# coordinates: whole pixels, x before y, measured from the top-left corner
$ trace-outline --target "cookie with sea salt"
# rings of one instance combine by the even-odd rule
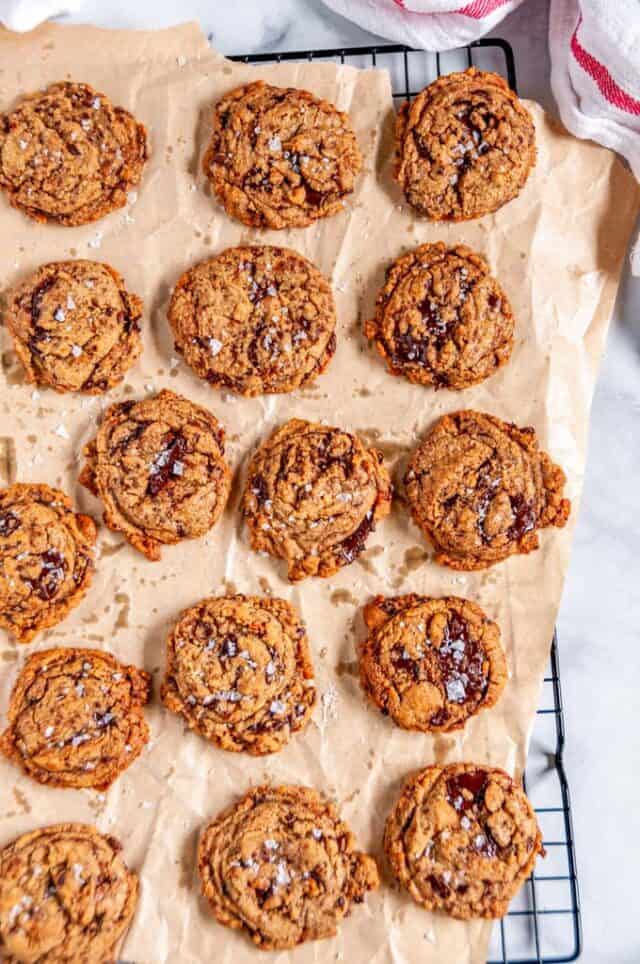
[[[464,245],[449,247],[439,242],[422,245],[397,259],[387,271],[385,282],[377,298],[375,316],[365,324],[365,335],[373,340],[391,372],[418,384],[459,390],[481,382],[492,375],[509,360],[513,346],[514,320],[509,300],[482,257]]]
[[[512,555],[531,552],[539,547],[538,530],[549,526],[564,527],[570,512],[570,501],[563,496],[566,478],[562,469],[540,450],[535,430],[530,427],[522,428],[489,415],[470,410],[463,410],[441,417],[412,456],[404,481],[407,498],[413,519],[436,548],[436,562],[461,570],[483,569]]]
[[[214,258],[200,263],[184,273],[175,286],[168,313],[177,351],[198,376],[213,385],[247,396],[288,392],[310,384],[328,365],[336,349],[334,299],[328,282],[308,259],[285,247],[247,245],[227,249]]]
[[[395,176],[411,206],[429,219],[458,221],[476,218],[495,211],[520,193],[536,161],[535,128],[531,115],[502,77],[472,67],[465,71],[440,77],[403,106],[397,118]]]
[[[471,601],[457,597],[431,598],[411,594],[398,597],[376,597],[364,607],[364,617],[369,633],[360,653],[360,670],[363,689],[374,703],[399,726],[409,730],[448,732],[462,728],[470,717],[494,705],[503,691],[507,678],[507,664],[497,624],[489,620],[481,608]]]
[[[0,188],[5,191],[11,204],[35,220],[73,227],[94,221],[125,205],[128,191],[139,183],[149,153],[146,130],[127,110],[113,105],[107,96],[82,83],[62,81],[24,97],[13,110],[0,115]]]
[[[275,87],[262,81],[255,81],[230,91],[216,104],[213,112],[210,142],[203,159],[203,169],[215,194],[229,215],[253,227],[279,229],[304,226],[342,210],[347,196],[352,192],[363,161],[348,115],[338,110],[334,105],[300,89]]]
[[[327,577],[354,561],[363,550],[367,540],[377,523],[389,513],[391,501],[391,482],[380,453],[374,449],[367,449],[356,436],[341,429],[293,418],[275,431],[259,448],[250,461],[243,499],[243,511],[249,530],[252,548],[287,561],[289,580],[296,581],[311,576]]]
[[[292,604],[277,598],[236,595],[206,599],[184,611],[171,631],[167,643],[167,667],[162,692],[163,703],[173,712],[181,714],[192,729],[223,749],[261,755],[278,751],[308,723],[315,701],[313,669],[305,630]]]
[[[41,631],[57,624],[82,600],[93,578],[96,526],[90,517],[74,512],[71,500],[61,491],[43,484],[17,483],[0,491],[0,625],[8,630],[22,643],[28,642]]]
[[[506,914],[510,902],[532,871],[538,854],[544,853],[541,835],[533,808],[522,788],[503,770],[472,763],[459,763],[446,766],[429,766],[408,780],[386,822],[384,845],[393,873],[414,900],[428,910],[439,911],[459,919],[498,918]]]
[[[363,902],[366,893],[379,887],[379,877],[374,858],[357,850],[354,836],[339,816],[335,807],[314,790],[301,786],[257,786],[217,817],[205,830],[199,845],[199,867],[203,894],[208,899],[216,919],[225,926],[245,931],[261,950],[286,950],[305,942],[335,936],[340,922],[350,911],[353,904]]]
[[[108,265],[86,260],[77,260],[44,264],[9,294],[5,320],[16,350],[30,382],[51,387],[60,392],[78,392],[102,394],[120,383],[141,352],[140,323],[142,300],[128,292],[119,273]]]
[[[118,403],[107,409],[96,437],[84,449],[86,462],[79,480],[104,503],[104,523],[114,531],[120,531],[131,544],[151,560],[159,560],[162,546],[202,536],[211,529],[222,513],[229,493],[231,473],[224,457],[224,430],[212,413],[169,390],[164,390],[143,400]]]
[[[149,730],[144,718],[143,708],[150,698],[151,682],[149,675],[133,666],[122,664],[108,652],[68,647],[45,650],[34,654],[27,660],[14,685],[7,714],[9,726],[0,737],[0,750],[36,781],[54,787],[91,788],[103,791],[138,757],[149,738]]]
[[[5,964],[103,964],[116,960],[119,945],[129,927],[137,905],[139,885],[137,875],[128,868],[121,855],[121,845],[113,836],[100,834],[93,826],[77,823],[61,823],[25,833],[0,850],[0,956]]]

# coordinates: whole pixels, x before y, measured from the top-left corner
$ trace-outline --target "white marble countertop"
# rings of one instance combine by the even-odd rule
[[[639,510],[640,444],[640,282],[625,275],[594,402],[585,491],[559,622],[560,651],[567,731],[566,765],[571,785],[585,937],[583,960],[593,964],[636,964],[640,959],[638,924],[631,912],[635,902],[640,816],[640,741],[636,710],[640,662],[640,582],[637,558],[640,553],[640,514]],[[179,6],[164,0],[132,4],[119,0],[86,0],[72,19],[112,27],[164,27],[183,20],[198,20],[216,48],[226,53],[290,50],[365,44],[377,39],[331,13],[317,0],[183,0]],[[512,44],[516,58],[520,93],[553,111],[547,48],[547,4],[541,0],[530,0],[494,31]]]

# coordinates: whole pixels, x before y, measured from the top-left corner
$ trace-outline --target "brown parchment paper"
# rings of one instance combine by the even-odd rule
[[[469,224],[437,225],[415,219],[390,180],[391,96],[388,74],[320,63],[257,68],[233,65],[210,50],[195,24],[148,34],[48,25],[26,36],[0,32],[0,109],[7,109],[21,93],[66,77],[89,82],[135,113],[149,128],[153,154],[142,184],[126,209],[84,228],[36,226],[0,198],[0,287],[10,286],[44,261],[78,256],[110,261],[145,302],[143,357],[108,399],[56,394],[26,385],[6,331],[2,329],[0,482],[43,480],[69,491],[82,509],[100,518],[100,504],[77,484],[81,447],[92,436],[106,404],[169,387],[210,408],[225,425],[236,480],[224,518],[205,539],[163,549],[162,562],[148,563],[117,536],[102,527],[96,580],[83,602],[63,623],[30,646],[17,648],[0,630],[0,714],[4,714],[14,678],[26,654],[55,644],[103,647],[162,676],[166,630],[181,609],[206,595],[225,591],[274,592],[298,606],[308,626],[321,698],[312,724],[279,754],[262,760],[211,748],[159,705],[157,690],[149,715],[153,739],[140,760],[106,793],[43,789],[0,760],[0,846],[29,829],[63,819],[89,821],[123,841],[125,858],[141,875],[141,901],[120,957],[138,964],[242,964],[246,962],[409,962],[484,963],[491,923],[459,923],[422,911],[393,887],[385,867],[382,887],[344,921],[336,939],[262,956],[245,937],[215,924],[200,897],[194,854],[202,824],[257,781],[306,783],[335,797],[362,845],[380,857],[383,820],[408,772],[435,761],[474,760],[521,772],[568,561],[584,471],[589,405],[637,200],[636,183],[610,152],[570,137],[534,104],[539,161],[521,196],[494,215]],[[399,503],[370,540],[361,559],[329,580],[310,580],[291,587],[279,563],[250,552],[239,517],[239,497],[247,456],[259,440],[292,415],[339,424],[378,444],[398,479],[410,452],[437,416],[460,407],[476,407],[536,428],[544,446],[565,469],[574,512],[565,531],[544,531],[540,552],[510,560],[485,573],[457,574],[433,564],[428,547]],[[165,313],[171,286],[187,266],[230,245],[249,241],[287,244],[310,257],[333,282],[338,311],[338,351],[328,371],[310,389],[287,396],[242,399],[211,390],[174,356]],[[303,230],[257,233],[231,221],[210,197],[199,168],[210,105],[232,86],[260,75],[275,83],[305,87],[351,112],[366,168],[343,214]],[[434,738],[400,730],[366,704],[356,680],[356,644],[363,634],[359,607],[372,593],[468,594],[501,624],[511,677],[499,705],[470,722],[462,734]],[[391,377],[361,335],[361,319],[370,311],[387,262],[416,243],[438,239],[466,242],[485,255],[510,296],[517,321],[516,346],[510,364],[483,385],[460,393],[428,390]]]

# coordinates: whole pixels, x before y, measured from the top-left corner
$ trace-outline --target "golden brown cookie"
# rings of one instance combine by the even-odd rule
[[[535,430],[529,427],[522,428],[489,415],[464,409],[440,418],[413,455],[405,477],[405,488],[413,519],[436,547],[436,562],[461,570],[483,569],[512,555],[536,550],[539,544],[538,529],[549,526],[564,527],[570,512],[570,501],[562,496],[566,478],[561,468],[539,449]]]
[[[176,349],[200,378],[243,395],[289,392],[312,382],[327,366],[335,351],[335,308],[330,285],[309,260],[287,248],[249,245],[227,249],[213,259],[200,263],[182,275],[174,289],[168,315],[174,333]]]
[[[243,928],[261,950],[290,949],[304,942],[335,936],[340,921],[349,913],[352,903],[362,903],[367,892],[380,886],[374,858],[356,850],[354,837],[333,806],[314,790],[300,786],[257,786],[218,816],[205,830],[199,845],[199,865],[203,894],[209,900],[216,918],[221,924],[236,929]]]
[[[530,114],[502,77],[470,67],[467,71],[442,76],[419,93],[412,103],[405,103],[398,116],[396,130],[396,177],[410,205],[432,220],[467,220],[493,212],[518,195],[536,161],[535,128]]]
[[[0,737],[0,751],[21,766],[27,774],[42,784],[57,787],[87,787],[104,790],[139,756],[149,737],[149,730],[144,718],[143,707],[150,699],[151,681],[149,675],[133,666],[122,664],[109,653],[91,649],[55,648],[33,654],[27,661],[14,685],[7,714],[9,726]]]
[[[203,169],[216,195],[231,216],[251,226],[277,229],[303,226],[342,210],[345,197],[353,191],[355,180],[362,166],[362,159],[348,115],[303,89],[272,87],[261,80],[233,89],[217,103],[213,113],[211,138],[203,160]]]
[[[0,115],[0,188],[5,190],[12,205],[37,221],[75,226],[94,221],[125,204],[128,191],[139,183],[148,153],[146,130],[129,112],[112,104],[107,96],[86,84],[63,81],[24,97],[14,110]]]
[[[388,269],[385,283],[377,297],[375,317],[365,324],[365,335],[372,340],[393,374],[403,375],[414,383],[461,390],[485,380],[509,360],[513,344],[514,319],[508,299],[483,258],[464,245],[449,247],[440,242],[420,246],[397,259]]]
[[[25,368],[29,382],[50,386],[60,392],[77,391],[100,395],[117,385],[139,356],[141,349],[139,318],[142,312],[142,300],[126,291],[122,276],[108,265],[86,260],[46,263],[10,293],[5,318],[16,352]]]
[[[470,763],[443,766],[429,766],[409,779],[386,823],[384,841],[385,850],[395,875],[414,900],[428,910],[440,911],[458,919],[497,918],[506,915],[510,902],[532,871],[538,854],[544,852],[541,835],[533,809],[522,788],[504,770]]]
[[[71,501],[63,492],[43,484],[17,484],[0,490],[0,624],[11,632],[19,642],[28,642],[39,632],[60,622],[83,598],[93,578],[96,526],[92,519],[85,515],[74,513]]]
[[[360,653],[361,684],[371,700],[398,725],[409,730],[448,732],[462,728],[470,717],[494,705],[500,696],[507,680],[507,665],[497,624],[488,619],[482,609],[471,601],[457,597],[433,598],[412,594],[398,597],[376,597],[364,608],[364,617],[369,633]]]
[[[138,900],[138,878],[126,865],[120,854],[121,845],[114,837],[101,835],[93,826],[77,823],[60,823],[24,834],[0,851],[0,955],[5,964],[106,964],[115,960],[118,946],[129,926]]]
[[[81,483],[102,500],[104,507],[104,523],[113,530],[122,532],[128,541],[151,560],[159,560],[162,545],[202,536],[214,525],[223,511],[229,493],[231,473],[224,457],[224,431],[217,419],[207,410],[168,390],[164,390],[156,395],[137,402],[130,401],[112,405],[106,412],[96,438],[85,447],[86,462],[80,478]]]
[[[288,742],[292,735],[306,726],[315,702],[313,671],[306,633],[293,606],[281,599],[237,595],[206,599],[183,612],[168,637],[166,675],[162,690],[163,703],[173,712],[182,714],[192,729],[223,749],[261,755],[278,751]]]
[[[311,575],[330,576],[356,559],[377,523],[390,512],[391,482],[380,453],[373,449],[367,450],[356,436],[340,429],[293,418],[277,430],[264,442],[251,459],[243,500],[243,512],[249,528],[252,548],[287,561],[289,580],[296,581]]]

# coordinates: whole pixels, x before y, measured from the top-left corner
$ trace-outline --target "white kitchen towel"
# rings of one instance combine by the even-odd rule
[[[0,0],[0,23],[9,29],[22,32],[30,30],[45,20],[65,12],[69,12],[78,8],[81,0]]]
[[[551,85],[563,123],[575,136],[592,139],[619,152],[628,161],[636,178],[640,181],[640,0],[551,0],[549,39],[552,68]],[[329,7],[374,33],[408,45],[429,50],[444,50],[465,44],[484,35],[522,0],[380,0],[323,0]],[[632,251],[632,271],[640,276],[640,240]]]
[[[551,7],[549,37],[552,68],[551,85],[563,123],[575,136],[592,139],[615,150],[626,158],[636,178],[640,181],[640,2],[632,0],[553,0]],[[640,275],[640,237],[632,250],[631,261],[633,274]]]
[[[490,30],[512,10],[519,6],[523,0],[446,0],[323,0],[331,9],[373,33],[411,46],[432,51],[440,51],[464,45],[484,35]]]

